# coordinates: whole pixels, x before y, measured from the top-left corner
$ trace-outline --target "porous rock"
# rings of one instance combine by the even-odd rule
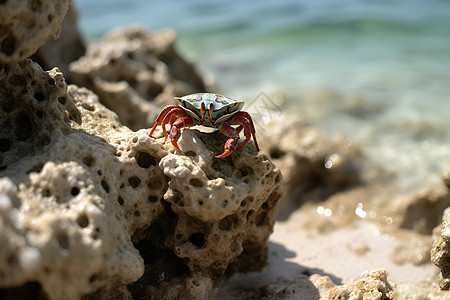
[[[99,96],[102,103],[117,113],[122,123],[134,130],[151,126],[162,107],[168,104],[174,104],[173,95],[182,96],[190,93],[207,91],[208,87],[204,80],[196,71],[193,65],[182,58],[177,52],[174,46],[175,33],[171,30],[154,33],[142,27],[133,26],[114,30],[105,35],[101,41],[89,45],[85,56],[74,62],[69,66],[76,84],[89,88]]]
[[[399,224],[400,228],[411,229],[421,234],[430,235],[435,227],[441,223],[442,219],[442,213],[446,207],[450,206],[450,195],[449,190],[445,187],[437,187],[433,188],[429,188],[417,194],[403,197],[397,202],[394,202],[391,206],[396,223]]]
[[[284,178],[283,189],[285,196],[280,208],[280,214],[283,215],[291,211],[292,206],[297,206],[302,203],[314,199],[322,200],[332,194],[354,186],[361,181],[358,165],[360,155],[356,147],[354,147],[348,139],[336,140],[331,139],[322,132],[308,126],[300,119],[296,117],[283,115],[282,120],[275,118],[264,126],[258,133],[260,137],[260,146],[268,151],[270,157],[282,171]]]
[[[29,293],[52,299],[109,299],[178,298],[207,299],[212,291],[215,280],[226,272],[261,270],[267,259],[267,241],[274,222],[274,215],[280,195],[281,175],[265,154],[256,152],[251,143],[228,158],[218,159],[213,157],[222,151],[226,138],[193,130],[185,130],[179,143],[185,154],[176,151],[171,144],[149,137],[147,128],[135,133],[120,123],[116,115],[99,103],[97,96],[86,89],[66,85],[62,73],[57,69],[45,72],[29,60],[3,69],[1,73],[0,114],[1,127],[0,215],[0,294],[7,300]],[[162,136],[159,128],[154,136]]]
[[[20,0],[15,1],[2,1],[0,4],[0,64],[12,64],[18,62],[27,58],[37,51],[40,46],[50,37],[54,39],[59,38],[61,23],[68,10],[71,1],[67,0],[63,1],[59,0],[48,1],[30,0],[32,1]]]
[[[393,295],[396,284],[387,279],[387,272],[383,269],[377,269],[379,270],[366,271],[361,274],[360,279],[351,284],[339,286],[331,290],[327,298],[329,300],[345,299],[360,300],[382,300],[393,299]]]
[[[444,212],[442,225],[437,228],[438,235],[437,238],[434,242],[431,251],[431,261],[441,270],[438,277],[440,289],[445,290],[450,290],[450,210],[448,207]]]

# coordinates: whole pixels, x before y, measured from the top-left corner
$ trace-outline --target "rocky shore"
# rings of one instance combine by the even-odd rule
[[[155,32],[136,26],[113,30],[101,39],[86,46],[77,28],[77,12],[68,1],[8,1],[1,4],[0,65],[0,299],[238,299],[450,299],[449,230],[450,174],[443,174],[443,184],[414,195],[400,189],[383,170],[366,170],[361,166],[365,155],[348,139],[330,137],[293,116],[272,120],[264,132],[259,132],[260,152],[251,143],[227,158],[214,158],[222,149],[227,137],[194,129],[184,131],[180,143],[183,154],[164,141],[161,129],[156,129],[155,138],[148,137],[149,129],[163,106],[174,103],[173,97],[197,92],[214,91],[212,84],[176,50],[174,31]]]

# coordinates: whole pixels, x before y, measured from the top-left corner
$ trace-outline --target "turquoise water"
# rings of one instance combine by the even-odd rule
[[[197,62],[202,72],[214,75],[218,91],[230,97],[241,99],[253,99],[261,92],[283,99],[282,111],[298,114],[308,122],[334,135],[341,134],[347,136],[366,153],[367,163],[381,166],[396,175],[401,184],[420,187],[439,182],[440,172],[450,170],[450,104],[450,2],[442,0],[363,1],[359,0],[277,1],[204,1],[170,1],[80,0],[75,2],[81,14],[81,29],[89,39],[98,38],[113,27],[139,23],[151,29],[173,28],[178,32],[178,48],[187,57]]]

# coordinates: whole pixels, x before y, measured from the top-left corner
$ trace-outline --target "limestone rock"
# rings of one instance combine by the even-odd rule
[[[394,203],[392,211],[396,212],[395,217],[397,222],[401,228],[412,229],[418,233],[430,235],[435,227],[439,225],[442,219],[442,213],[444,209],[450,205],[450,194],[447,188],[441,187],[437,188],[429,188],[415,195],[403,197],[398,203]]]
[[[52,299],[79,299],[84,296],[88,299],[141,299],[150,295],[155,298],[183,298],[208,299],[214,283],[222,274],[262,269],[267,259],[267,240],[272,230],[275,212],[280,196],[281,174],[265,154],[256,152],[251,143],[228,158],[218,160],[213,156],[222,151],[226,138],[193,130],[184,130],[180,144],[185,153],[178,153],[169,143],[162,144],[163,139],[149,138],[147,129],[135,132],[120,124],[116,115],[99,103],[97,96],[86,89],[66,85],[62,73],[57,69],[45,72],[36,64],[28,60],[12,66],[4,66],[0,73],[0,156],[0,295],[9,300],[28,293]],[[159,128],[154,136],[163,136]]]
[[[166,104],[174,104],[173,95],[181,96],[192,93],[206,91],[208,88],[202,77],[195,70],[193,65],[185,61],[176,51],[174,46],[175,32],[169,31],[154,33],[140,27],[128,27],[128,28],[113,30],[100,41],[89,45],[86,55],[71,64],[70,68],[76,84],[89,88],[99,96],[102,103],[117,113],[122,123],[134,130],[152,126],[157,114]]]
[[[386,271],[383,268],[378,270],[362,272],[360,279],[352,284],[339,286],[331,290],[327,299],[331,300],[335,299],[368,300],[378,300],[393,299],[394,287],[395,289],[396,284],[388,280]]]
[[[3,1],[0,5],[0,64],[11,64],[18,62],[27,58],[37,51],[40,46],[49,38],[57,39],[60,33],[61,23],[69,8],[70,1],[66,0],[40,1],[34,0],[30,1],[20,0],[15,1]]]
[[[431,250],[431,261],[441,270],[439,276],[439,287],[443,290],[449,290],[450,288],[450,229],[450,212],[448,207],[444,213],[443,222],[439,229],[439,236],[435,241]]]

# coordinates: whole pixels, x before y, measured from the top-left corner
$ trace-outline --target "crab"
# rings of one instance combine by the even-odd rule
[[[170,124],[170,131],[169,136],[172,144],[177,150],[181,151],[177,142],[181,134],[181,129],[187,127],[198,125],[202,125],[208,127],[216,128],[223,134],[229,138],[225,144],[224,152],[214,157],[219,158],[224,158],[244,147],[250,140],[253,137],[255,147],[258,152],[259,149],[255,134],[255,128],[250,114],[241,110],[245,102],[232,99],[219,94],[205,93],[196,93],[179,98],[175,97],[179,104],[166,106],[161,112],[157,118],[149,134],[151,138],[157,126],[161,123],[163,132],[165,138],[164,144],[167,140],[166,124]],[[244,129],[245,140],[239,145],[240,133]],[[238,125],[236,128],[231,125]]]

